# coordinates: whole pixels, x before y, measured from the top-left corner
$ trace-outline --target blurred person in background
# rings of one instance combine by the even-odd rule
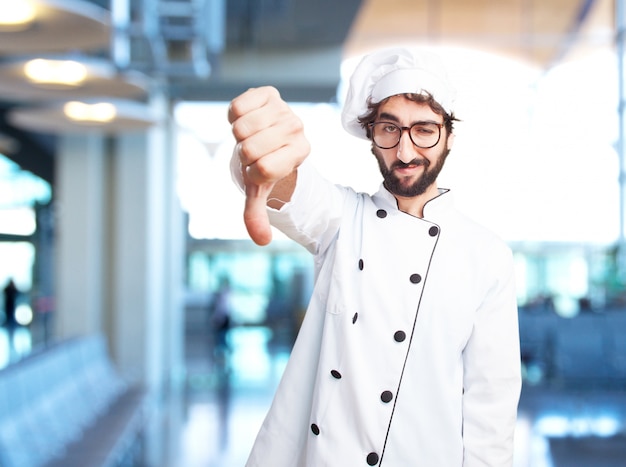
[[[19,297],[19,291],[15,284],[13,279],[9,279],[8,283],[3,290],[4,297],[5,324],[11,335],[17,325],[16,316],[15,317],[18,295]]]
[[[231,287],[229,278],[225,278],[221,280],[220,285],[211,301],[210,310],[210,324],[214,338],[215,351],[221,353],[228,353],[229,347],[227,338],[229,330],[231,326]]]

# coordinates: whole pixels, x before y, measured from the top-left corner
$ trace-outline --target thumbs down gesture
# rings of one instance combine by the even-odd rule
[[[272,237],[267,210],[267,206],[279,209],[282,204],[290,201],[295,186],[297,174],[296,169],[310,153],[310,145],[304,134],[302,122],[280,96],[279,92],[273,87],[262,87],[248,90],[231,101],[228,116],[236,142],[235,155],[240,161],[246,199],[243,217],[248,233],[253,241],[260,245],[268,244]]]

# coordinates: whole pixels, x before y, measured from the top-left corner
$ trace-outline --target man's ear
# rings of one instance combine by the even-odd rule
[[[450,150],[451,150],[454,142],[455,136],[455,134],[454,133],[450,133],[449,137],[448,135],[447,145],[447,149]]]

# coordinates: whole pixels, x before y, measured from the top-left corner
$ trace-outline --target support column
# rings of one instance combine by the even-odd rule
[[[164,387],[163,383],[171,378],[170,372],[182,366],[182,264],[183,218],[175,192],[176,175],[174,153],[171,149],[171,134],[168,120],[144,133],[131,133],[118,136],[112,149],[112,181],[113,205],[111,222],[112,236],[111,258],[112,318],[111,335],[114,354],[126,378],[141,381],[159,395]],[[165,99],[156,98],[153,103],[162,115],[169,115]]]
[[[106,208],[103,173],[105,172],[103,138],[96,135],[64,135],[59,138],[58,152],[55,159],[57,176],[55,203],[56,254],[55,269],[55,302],[54,333],[57,338],[62,338],[93,333],[101,331],[104,302],[104,294],[102,272],[105,267],[104,251],[105,247],[104,229]]]

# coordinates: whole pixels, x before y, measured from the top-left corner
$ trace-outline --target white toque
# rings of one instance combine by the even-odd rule
[[[364,116],[368,111],[368,102],[377,103],[388,97],[399,94],[410,93],[420,94],[429,93],[443,108],[447,113],[451,114],[456,93],[449,79],[444,65],[440,57],[430,51],[423,49],[412,49],[399,47],[380,50],[365,56],[356,67],[350,79],[349,85],[342,112],[342,122],[344,129],[353,135],[362,138],[367,138],[365,129],[359,123],[358,118]]]

